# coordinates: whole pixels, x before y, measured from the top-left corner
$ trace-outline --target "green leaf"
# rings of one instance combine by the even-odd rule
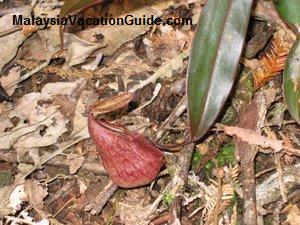
[[[299,33],[300,23],[300,0],[275,0],[275,5],[277,10],[285,21],[291,25],[291,24],[297,27]]]
[[[188,73],[187,93],[188,97],[188,107],[192,138],[199,139],[205,134],[216,119],[222,108],[227,98],[234,83],[235,75],[239,65],[239,60],[242,50],[247,29],[253,0],[209,0],[206,4],[199,21],[190,57]]]
[[[293,46],[288,56],[283,75],[284,79],[284,94],[286,103],[289,111],[298,124],[300,124],[300,35],[298,34],[296,41]]]
[[[95,0],[66,0],[63,6],[62,7],[60,14],[61,19],[62,18],[71,13],[83,10],[101,2],[103,1]]]

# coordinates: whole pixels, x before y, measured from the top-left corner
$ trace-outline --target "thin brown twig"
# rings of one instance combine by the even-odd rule
[[[263,175],[276,169],[276,167],[272,167],[268,168],[262,171],[257,173],[255,176],[255,178],[257,178]]]
[[[0,150],[0,160],[3,161],[10,163],[19,163],[32,164],[33,166],[34,162],[33,159],[28,155],[27,154],[23,156],[18,159],[17,153],[14,151],[8,151]],[[100,162],[95,162],[87,160],[86,160],[80,168],[79,170],[96,174],[105,175],[107,174]],[[61,167],[65,168],[69,167],[68,163],[65,159],[65,156],[61,155],[59,155],[54,157],[44,164],[48,166]]]
[[[178,171],[177,172],[178,177],[183,183],[184,184],[187,180],[192,156],[194,149],[195,144],[191,142],[191,144],[186,145],[183,150],[180,153],[178,165],[180,166]],[[182,195],[180,195],[183,190],[183,186],[177,190],[176,196],[170,207],[170,213],[172,217],[171,222],[172,225],[175,221],[179,221],[181,217],[181,211]],[[186,138],[189,138],[189,135],[186,135]]]
[[[285,203],[286,201],[287,203],[287,191],[284,184],[283,177],[283,171],[280,160],[281,156],[279,154],[275,153],[276,170],[277,170],[279,184],[280,190],[281,195]]]
[[[175,122],[182,114],[186,109],[187,100],[186,95],[180,100],[180,101],[169,116],[168,117],[158,129],[156,133],[156,138],[155,136],[154,141],[159,141],[166,132],[168,127],[171,127]]]
[[[91,211],[91,215],[92,213],[94,215],[99,213],[105,205],[107,202],[113,195],[118,188],[119,187],[115,184],[110,180],[109,180],[108,184],[104,187],[102,192],[98,194],[94,201],[85,207],[86,212],[87,211]]]
[[[161,225],[166,223],[170,221],[171,217],[170,213],[165,213],[167,214],[164,214],[152,220],[149,224],[150,225]]]
[[[14,27],[10,29],[0,32],[0,38],[4,37],[11,34],[19,31],[23,29],[22,28],[21,26],[16,26],[18,27]]]

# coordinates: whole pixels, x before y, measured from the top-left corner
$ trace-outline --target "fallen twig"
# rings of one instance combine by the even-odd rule
[[[172,187],[176,187],[174,192],[176,197],[175,198],[171,205],[170,212],[172,216],[172,220],[171,220],[170,224],[176,224],[176,222],[180,221],[181,215],[181,211],[182,195],[181,195],[184,189],[183,187],[188,178],[188,175],[192,156],[195,144],[191,142],[191,144],[186,145],[184,149],[180,152],[179,160],[177,169],[173,178],[171,182],[173,182],[177,180],[176,184],[177,185]],[[178,185],[178,179],[182,183]]]
[[[8,151],[0,150],[0,161],[4,161],[10,163],[17,163],[34,164],[34,162],[32,158],[28,155],[27,154],[18,159],[17,154],[15,151]],[[87,160],[86,160],[80,168],[79,170],[81,171],[90,172],[96,174],[105,175],[107,174],[100,162],[94,162]],[[57,167],[61,167],[65,168],[69,167],[68,163],[65,159],[65,156],[61,155],[59,155],[54,157],[45,163],[44,165]]]
[[[242,183],[243,195],[243,208],[244,212],[243,217],[243,224],[248,225],[258,225],[258,217],[256,199],[256,192],[254,162],[255,157],[258,151],[258,146],[251,143],[245,142],[243,138],[239,138],[241,137],[237,135],[233,138],[237,148],[236,152],[236,156],[241,166]],[[250,131],[251,134],[255,133],[260,135],[261,129],[264,125],[267,108],[267,105],[265,97],[262,93],[258,93],[250,103],[241,108],[239,115],[239,126]],[[226,130],[226,125],[223,130],[226,134],[233,130]],[[241,133],[241,130],[237,131]]]
[[[150,225],[161,225],[166,223],[170,221],[171,218],[170,213],[165,213],[167,214],[164,214],[152,220],[149,224]]]
[[[286,201],[287,203],[287,191],[284,184],[283,179],[282,172],[283,174],[283,172],[280,160],[281,156],[276,153],[275,154],[275,161],[277,168],[278,179],[279,183],[280,191],[282,197],[285,203]]]
[[[86,212],[87,211],[91,211],[91,215],[92,213],[94,215],[99,213],[105,205],[107,202],[113,195],[118,188],[119,187],[115,184],[110,180],[109,180],[108,184],[104,187],[102,192],[98,195],[97,196],[93,202],[89,202],[91,203],[85,207]]]
[[[18,27],[14,27],[8,30],[7,30],[0,32],[0,38],[11,34],[16,32],[22,30],[22,27],[20,26],[16,26]]]
[[[164,122],[158,129],[156,135],[156,137],[152,140],[157,141],[159,141],[161,138],[166,132],[168,127],[171,127],[175,122],[181,115],[186,109],[187,105],[187,101],[186,94],[180,101],[172,112],[169,116]]]
[[[269,176],[267,179],[257,186],[256,191],[257,202],[258,206],[263,206],[272,202],[276,201],[280,196],[280,192],[278,174],[277,172]],[[300,163],[299,163],[295,165],[291,165],[283,167],[282,177],[283,181],[283,182],[286,186],[288,192],[295,189],[296,186],[300,184]]]

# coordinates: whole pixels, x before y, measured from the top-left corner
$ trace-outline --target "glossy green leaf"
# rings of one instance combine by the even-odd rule
[[[289,110],[294,119],[300,124],[300,35],[298,35],[297,39],[292,48],[288,56],[288,58],[285,67],[283,77],[284,75],[284,94],[286,103]]]
[[[277,10],[285,21],[291,25],[295,25],[299,32],[300,24],[300,0],[274,0]]]
[[[61,18],[62,18],[71,13],[83,10],[101,2],[103,1],[95,0],[66,0],[61,10],[60,14]]]
[[[242,50],[250,16],[252,4],[252,0],[209,0],[204,7],[197,29],[193,44],[189,63],[187,89],[189,118],[190,122],[192,138],[199,139],[205,134],[216,119],[222,108],[227,98],[234,83],[234,79],[239,65],[239,61]]]

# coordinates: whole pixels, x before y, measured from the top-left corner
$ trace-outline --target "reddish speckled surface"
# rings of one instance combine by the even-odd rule
[[[88,123],[90,135],[99,153],[104,166],[113,182],[121,187],[128,188],[142,186],[151,183],[156,177],[164,163],[163,155],[161,151],[150,144],[143,136],[133,132],[128,131],[123,128],[113,125],[103,121],[97,121],[91,113],[88,119]],[[120,130],[124,131],[114,131],[113,129]]]

